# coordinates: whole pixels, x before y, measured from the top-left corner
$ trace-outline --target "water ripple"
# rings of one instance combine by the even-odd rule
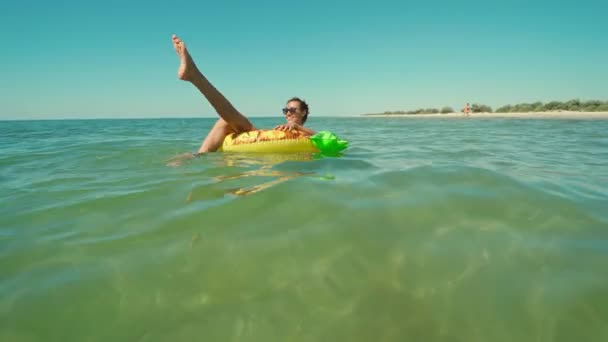
[[[425,120],[353,118],[315,118],[312,124],[331,129],[351,142],[351,148],[340,158],[320,158],[304,154],[284,155],[210,154],[168,167],[166,162],[175,156],[196,149],[213,120],[117,120],[0,122],[0,201],[0,315],[11,319],[0,320],[0,340],[234,340],[400,340],[407,337],[422,340],[597,340],[606,335],[608,280],[604,271],[608,247],[608,167],[607,121],[517,120]],[[259,119],[258,126],[271,126],[271,119]],[[90,330],[90,321],[107,329]]]

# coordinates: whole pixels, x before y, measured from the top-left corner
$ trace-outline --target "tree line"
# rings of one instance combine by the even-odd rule
[[[432,108],[422,108],[414,110],[406,111],[386,111],[380,114],[385,115],[390,115],[394,114],[398,115],[409,114],[439,114],[452,113],[455,111],[450,107],[443,107],[442,109]],[[373,115],[381,115],[379,114],[370,114]]]
[[[608,112],[608,101],[593,100],[585,101],[581,101],[578,99],[574,99],[565,102],[553,101],[545,103],[541,102],[527,103],[523,103],[512,105],[505,105],[496,109],[495,113],[541,112],[560,111],[600,112]],[[439,114],[454,113],[453,107],[445,106],[440,109],[436,108],[423,108],[406,111],[402,110],[398,111],[386,111],[380,114],[367,114],[370,115],[404,115],[427,114]],[[474,103],[470,107],[471,113],[493,113],[492,107],[487,105]]]
[[[608,111],[608,101],[591,100],[587,101],[581,101],[577,99],[573,99],[565,102],[555,101],[544,103],[540,102],[530,103],[524,103],[513,105],[506,105],[497,109],[496,112],[503,113],[530,112],[568,111],[593,112]]]

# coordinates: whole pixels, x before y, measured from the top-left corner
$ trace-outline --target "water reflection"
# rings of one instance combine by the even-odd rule
[[[270,188],[271,187],[302,176],[308,176],[316,174],[316,172],[308,172],[273,170],[273,167],[282,163],[294,161],[301,162],[306,162],[314,160],[315,156],[311,153],[291,153],[261,154],[223,153],[222,159],[226,166],[233,167],[254,167],[254,169],[241,172],[231,175],[219,175],[214,177],[218,182],[222,182],[251,177],[259,177],[263,179],[275,178],[269,181],[265,181],[259,184],[250,185],[228,190],[229,194],[240,196],[250,195]]]
[[[201,167],[201,171],[197,177],[203,176],[207,180],[211,180],[202,187],[190,191],[186,199],[186,203],[202,199],[217,199],[229,195],[242,196],[251,195],[296,178],[304,176],[314,176],[318,172],[310,171],[298,171],[298,164],[302,162],[310,162],[320,158],[312,153],[213,153],[197,157],[193,155],[181,155],[166,164],[172,167],[192,166],[196,168]],[[276,170],[275,166],[295,161],[295,168],[287,167],[292,170]]]

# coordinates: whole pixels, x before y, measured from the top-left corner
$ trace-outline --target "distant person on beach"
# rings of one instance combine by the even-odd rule
[[[222,144],[226,136],[233,133],[239,133],[256,130],[252,123],[231,104],[206,78],[198,69],[188,51],[184,42],[174,34],[172,38],[173,45],[180,59],[180,65],[178,71],[178,78],[191,83],[199,90],[214,108],[220,117],[203,141],[201,146],[198,151],[199,154],[216,151]],[[296,131],[303,135],[308,136],[314,135],[316,132],[304,126],[309,114],[308,104],[300,98],[295,97],[288,100],[286,106],[283,110],[287,123],[276,126],[274,129],[285,131]]]
[[[469,116],[470,114],[470,106],[468,102],[465,105],[464,109],[463,110],[465,116]]]

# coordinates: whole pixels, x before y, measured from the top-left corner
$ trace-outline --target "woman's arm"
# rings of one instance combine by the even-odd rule
[[[309,128],[307,128],[301,125],[297,125],[297,123],[295,128],[296,130],[312,136],[313,135],[317,133],[313,130]]]
[[[296,130],[296,131],[304,133],[311,136],[317,133],[313,130],[309,128],[307,128],[302,125],[292,123],[290,124],[284,124],[276,126],[274,129],[283,131],[287,131]]]

